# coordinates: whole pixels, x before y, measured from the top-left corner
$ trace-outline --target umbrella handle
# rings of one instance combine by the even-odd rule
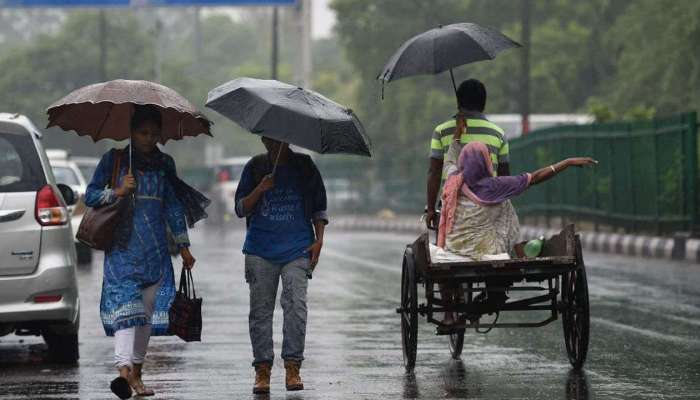
[[[275,174],[278,163],[282,150],[283,146],[287,143],[281,142],[280,146],[278,150],[278,154],[277,154],[275,162],[273,166],[273,171],[272,169],[271,175],[274,176]]]
[[[449,70],[452,83],[453,88],[456,96],[457,96],[457,89],[453,72],[453,71],[450,67],[450,70]]]
[[[132,140],[132,134],[130,131],[129,140],[129,174],[131,174],[132,168],[132,149],[133,145]]]

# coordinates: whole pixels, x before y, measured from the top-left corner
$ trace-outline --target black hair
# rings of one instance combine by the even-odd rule
[[[469,111],[476,111],[483,112],[485,108],[487,93],[484,84],[476,79],[470,79],[462,82],[457,89],[457,94],[458,104],[461,109]]]
[[[144,105],[135,104],[134,107],[134,111],[130,121],[130,128],[133,132],[140,127],[144,123],[148,121],[155,123],[158,127],[162,129],[162,116],[159,108],[156,106],[148,104]]]

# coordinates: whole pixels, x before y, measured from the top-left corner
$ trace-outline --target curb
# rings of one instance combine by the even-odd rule
[[[700,263],[700,239],[690,238],[688,234],[682,233],[677,234],[673,237],[662,237],[599,232],[581,231],[580,234],[582,246],[584,249],[598,252],[673,260],[682,260]],[[391,219],[382,219],[371,217],[338,217],[331,222],[332,227],[342,230],[348,230],[413,233],[418,234],[424,231],[424,224],[418,217],[402,217]],[[558,229],[521,225],[521,238],[532,238],[542,236],[548,237],[558,233]]]

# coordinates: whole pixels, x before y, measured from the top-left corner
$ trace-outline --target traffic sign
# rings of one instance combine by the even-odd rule
[[[54,7],[88,7],[92,8],[111,7],[181,7],[188,6],[190,7],[199,6],[287,6],[295,5],[297,0],[0,0],[0,8],[4,7],[21,8],[45,7],[49,8]]]

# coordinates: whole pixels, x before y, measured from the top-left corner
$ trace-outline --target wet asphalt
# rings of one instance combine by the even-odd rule
[[[542,328],[520,329],[496,329],[486,335],[468,331],[461,361],[451,360],[445,336],[434,336],[434,328],[422,320],[419,329],[417,364],[414,375],[403,372],[399,318],[394,310],[399,304],[401,259],[404,245],[415,238],[410,235],[381,233],[335,232],[329,227],[320,263],[309,286],[309,322],[307,330],[306,357],[302,370],[306,391],[285,392],[282,362],[275,363],[272,376],[271,399],[442,399],[699,399],[700,391],[700,265],[586,253],[591,305],[591,338],[588,360],[582,373],[572,371],[566,357],[560,320]],[[199,228],[191,233],[192,251],[198,262],[194,271],[198,294],[203,298],[204,326],[201,343],[185,343],[174,337],[153,337],[144,371],[146,382],[157,392],[156,399],[266,399],[251,394],[253,374],[247,325],[248,291],[244,278],[241,249],[244,233],[239,227],[223,230]],[[80,266],[79,279],[82,309],[80,339],[81,358],[77,366],[50,364],[41,338],[9,336],[0,338],[0,399],[114,399],[107,385],[116,374],[112,366],[113,339],[104,336],[98,315],[102,257],[97,252],[91,265]],[[280,354],[281,334],[281,308],[275,314],[275,351]]]

